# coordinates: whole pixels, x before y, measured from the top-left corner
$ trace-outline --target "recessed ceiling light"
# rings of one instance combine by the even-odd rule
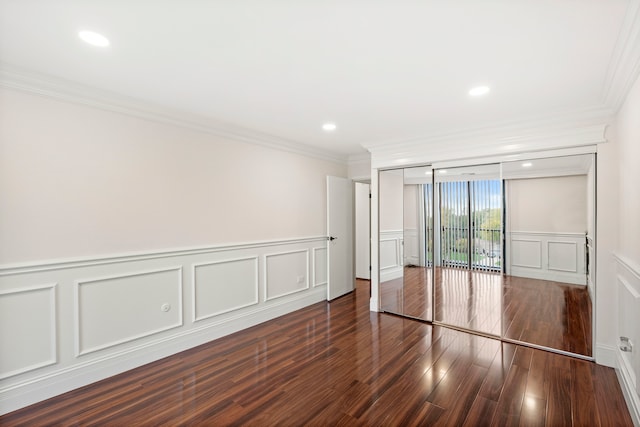
[[[531,167],[532,165],[532,163],[530,162],[524,162],[526,163],[522,163],[522,167]]]
[[[100,47],[104,47],[109,46],[110,42],[106,37],[98,33],[90,31],[81,31],[77,34],[82,40],[89,44]]]
[[[447,170],[440,170],[439,173],[442,174],[446,174],[447,172]]]
[[[327,132],[331,132],[335,131],[337,127],[335,123],[329,122],[322,124],[322,129]]]
[[[426,170],[425,175],[432,175],[432,171],[427,171]]]
[[[490,90],[491,89],[487,86],[478,86],[469,90],[469,95],[474,97],[481,96],[487,94]]]

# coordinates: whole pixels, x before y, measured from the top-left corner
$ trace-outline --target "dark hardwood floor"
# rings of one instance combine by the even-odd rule
[[[243,331],[0,417],[1,426],[28,425],[252,425],[256,426],[345,425],[445,425],[632,426],[631,420],[613,370],[590,362],[494,340],[391,315],[369,312],[369,282],[358,280],[357,291],[330,303],[322,302]]]
[[[502,275],[497,273],[451,268],[435,268],[435,319],[446,324],[494,335],[588,356],[592,355],[591,301],[585,287],[549,281]],[[419,267],[404,267],[404,278],[381,283],[381,308],[386,311],[432,321],[431,278],[431,269]]]

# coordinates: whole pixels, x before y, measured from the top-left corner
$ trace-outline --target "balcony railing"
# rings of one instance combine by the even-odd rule
[[[444,266],[455,267],[469,267],[477,269],[501,270],[502,258],[501,229],[478,228],[472,227],[470,234],[468,227],[445,227],[441,228],[441,242],[440,246],[442,263]]]

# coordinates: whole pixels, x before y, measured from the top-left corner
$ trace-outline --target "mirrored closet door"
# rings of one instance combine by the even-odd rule
[[[382,311],[420,319],[514,342],[521,342],[588,357],[592,357],[592,311],[595,282],[595,154],[521,160],[496,164],[443,168],[419,167],[379,171],[380,298]]]
[[[502,169],[505,191],[505,242],[507,254],[503,289],[504,307],[502,336],[507,339],[520,341],[586,356],[592,356],[592,310],[595,278],[593,269],[595,254],[595,154],[527,160],[503,163]]]
[[[379,193],[380,207],[379,211],[380,237],[380,297],[383,311],[429,321],[433,320],[432,280],[433,256],[433,195],[432,172],[430,167],[419,167],[381,171],[379,175]]]
[[[435,169],[435,180],[438,233],[436,233],[437,250],[435,274],[435,320],[441,323],[490,335],[501,336],[503,246],[502,241],[502,186],[500,178],[500,164],[440,169]]]

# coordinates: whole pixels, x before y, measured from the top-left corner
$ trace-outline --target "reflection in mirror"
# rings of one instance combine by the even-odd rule
[[[403,169],[379,171],[379,283],[381,307],[382,311],[400,314],[404,312],[405,300],[403,280],[403,179]]]
[[[432,245],[433,231],[433,210],[432,206],[433,196],[432,171],[431,167],[404,168],[403,225],[403,233],[404,249],[403,253],[404,277],[403,287],[405,296],[404,315],[430,321],[432,320],[432,285],[433,251]]]
[[[499,336],[501,331],[503,250],[502,245],[502,195],[499,164],[495,164],[435,170],[436,217],[435,254],[435,320],[442,323],[487,334]]]
[[[592,154],[503,163],[506,204],[505,238],[508,256],[505,261],[503,337],[588,356],[592,356],[592,336],[591,313],[594,278],[592,265],[594,260],[595,188],[595,160]]]

